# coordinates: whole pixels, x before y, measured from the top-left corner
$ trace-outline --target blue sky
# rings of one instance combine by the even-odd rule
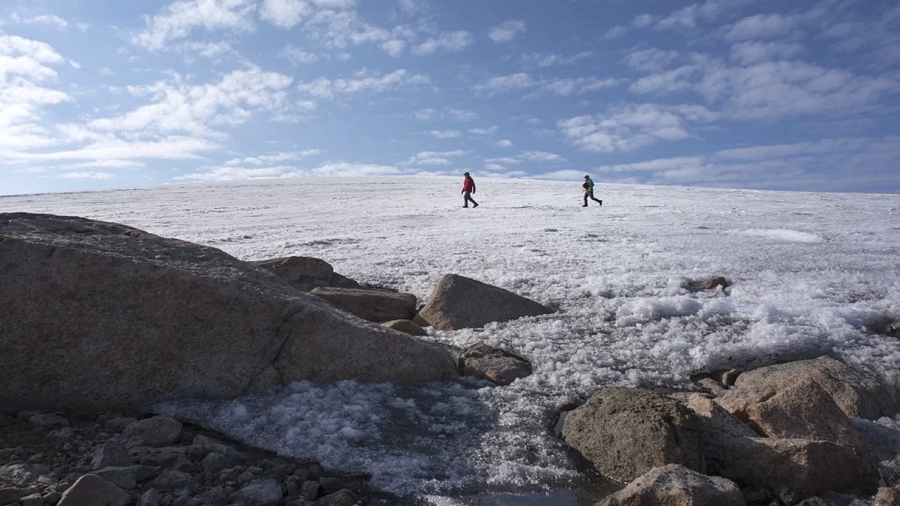
[[[197,0],[124,2],[117,0],[5,0],[0,7],[0,194],[36,193],[276,177],[440,174],[578,180],[587,172],[598,182],[846,192],[900,192],[900,4],[879,0],[768,1],[732,0],[681,1],[663,0]]]

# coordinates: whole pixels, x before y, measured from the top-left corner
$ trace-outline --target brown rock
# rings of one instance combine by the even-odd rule
[[[401,293],[382,290],[323,287],[318,287],[308,292],[312,295],[319,297],[344,310],[366,320],[377,322],[381,322],[400,319],[411,319],[415,314],[417,300],[414,294]]]
[[[478,344],[466,349],[460,355],[459,360],[460,374],[473,376],[487,380],[499,385],[508,385],[517,379],[529,376],[532,372],[532,365],[524,358],[506,351],[483,344]]]
[[[417,315],[436,328],[442,330],[452,330],[464,328],[478,328],[492,322],[502,322],[528,316],[534,316],[552,313],[550,309],[536,302],[498,287],[492,286],[476,280],[453,274],[446,274],[438,280],[430,295],[427,304]]]
[[[891,416],[897,412],[897,404],[894,393],[879,376],[859,366],[851,366],[830,357],[824,356],[815,359],[805,360],[770,366],[742,373],[735,381],[734,387],[717,399],[725,408],[743,419],[747,419],[748,406],[768,400],[779,392],[799,382],[810,381],[815,382],[832,397],[834,401],[847,416],[873,420],[885,416]]]
[[[603,474],[616,480],[628,482],[656,467],[672,464],[680,464],[695,471],[704,472],[705,466],[701,444],[701,423],[697,416],[680,402],[656,393],[639,389],[615,387],[603,389],[578,408],[568,413],[565,419],[562,432],[563,439],[590,461]]]
[[[394,320],[388,321],[382,324],[383,327],[399,331],[416,336],[426,336],[427,332],[418,324],[411,320],[405,319]]]
[[[658,467],[637,478],[620,491],[598,502],[593,506],[643,506],[654,505],[677,506],[745,506],[745,501],[738,486],[733,482],[724,478],[706,476],[676,464]]]

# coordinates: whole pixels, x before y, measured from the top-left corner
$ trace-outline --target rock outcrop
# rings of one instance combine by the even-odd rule
[[[439,330],[454,330],[464,328],[478,328],[492,322],[503,322],[529,316],[535,316],[552,313],[550,309],[536,302],[498,287],[492,286],[476,280],[454,274],[447,274],[440,277],[431,293],[425,306],[420,310],[418,317]]]
[[[74,217],[13,213],[0,215],[0,357],[4,380],[0,385],[0,406],[81,412],[138,410],[159,398],[173,395],[229,397],[299,380],[327,382],[354,378],[359,381],[414,383],[457,377],[456,362],[450,351],[407,335],[366,323],[313,296],[298,291],[265,270],[243,262],[215,248],[160,237],[126,226]]]
[[[656,467],[672,464],[679,464],[698,472],[705,472],[701,442],[701,424],[697,416],[679,401],[653,392],[632,388],[614,387],[601,390],[590,398],[586,403],[566,415],[562,431],[563,439],[585,457],[604,475],[619,481],[628,482]]]
[[[321,298],[342,309],[368,321],[379,322],[414,318],[417,300],[416,295],[383,290],[323,287],[317,287],[308,293]]]
[[[311,257],[290,256],[279,258],[249,262],[270,271],[296,289],[307,292],[317,287],[361,288],[360,284],[353,280],[334,272],[333,267],[326,261]]]
[[[719,403],[740,418],[747,420],[752,406],[764,403],[780,392],[793,388],[799,383],[814,382],[830,396],[834,402],[847,416],[872,420],[885,416],[892,416],[898,412],[898,406],[894,391],[877,375],[858,366],[851,366],[829,356],[822,356],[817,358],[764,367],[742,373],[734,382],[734,387],[716,399]]]

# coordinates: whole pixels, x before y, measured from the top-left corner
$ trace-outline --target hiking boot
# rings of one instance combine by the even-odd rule
[[[478,205],[476,202],[473,206],[473,208],[478,207]]]
[[[583,204],[582,207],[588,207],[588,205],[587,204]]]
[[[601,199],[599,202],[600,207],[601,206],[603,205],[603,201]]]
[[[463,208],[468,208],[469,206],[468,205],[464,205]]]

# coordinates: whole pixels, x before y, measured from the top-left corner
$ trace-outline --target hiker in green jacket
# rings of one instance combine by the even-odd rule
[[[593,190],[594,184],[589,175],[584,175],[584,183],[581,185],[584,189],[584,202],[582,207],[588,207],[588,198],[596,202],[602,206],[602,200],[597,200],[594,196]]]

